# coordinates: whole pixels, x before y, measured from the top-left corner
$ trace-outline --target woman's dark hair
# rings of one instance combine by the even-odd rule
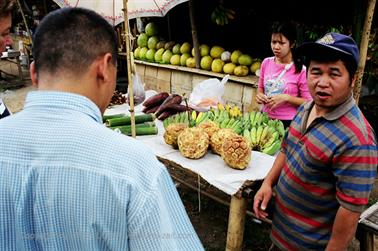
[[[296,24],[294,22],[288,21],[284,21],[286,22],[274,22],[271,28],[271,34],[281,34],[287,38],[289,40],[294,63],[295,67],[295,72],[297,73],[301,72],[303,65],[302,61],[301,60],[297,55],[296,50],[297,28]]]
[[[113,64],[116,64],[117,54],[117,43],[116,34],[112,26],[101,16],[93,11],[87,9],[66,7],[49,13],[42,21],[39,25],[34,35],[33,44],[33,56],[35,63],[37,74],[43,71],[52,74],[62,71],[78,74],[85,72],[88,68],[98,57],[108,53],[112,54]]]

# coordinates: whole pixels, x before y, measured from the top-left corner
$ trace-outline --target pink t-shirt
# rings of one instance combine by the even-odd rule
[[[269,95],[267,96],[278,94],[289,94],[290,96],[299,97],[309,100],[313,99],[312,98],[309,92],[306,79],[306,69],[304,65],[300,73],[295,73],[295,66],[293,63],[283,76],[277,80],[277,78],[285,68],[285,65],[275,63],[274,57],[269,57],[264,59],[261,65],[260,72],[260,77],[259,79],[258,88],[264,91],[264,94]],[[272,110],[264,105],[262,110],[267,113],[268,113],[269,117],[274,119],[285,120],[292,120],[297,111],[298,106],[293,105],[287,102],[285,102],[278,106]]]

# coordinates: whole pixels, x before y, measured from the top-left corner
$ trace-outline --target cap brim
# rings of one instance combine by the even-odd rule
[[[303,56],[311,58],[312,56],[328,54],[330,53],[335,54],[339,54],[345,56],[351,57],[353,60],[353,56],[349,53],[339,49],[330,45],[322,44],[314,42],[306,42],[308,43],[304,43],[300,46],[299,46],[297,50],[300,55]]]

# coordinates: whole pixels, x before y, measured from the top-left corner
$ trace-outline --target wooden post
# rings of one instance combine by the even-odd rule
[[[123,6],[125,30],[126,42],[126,51],[127,65],[128,85],[128,95],[130,108],[131,126],[132,137],[134,138],[136,137],[135,122],[134,101],[133,86],[133,82],[131,70],[131,57],[130,38],[131,35],[129,29],[129,24],[127,10],[127,4],[128,0],[123,0]]]
[[[360,95],[364,70],[366,62],[367,51],[368,47],[369,40],[372,21],[373,19],[376,0],[368,0],[368,2],[365,19],[362,35],[360,46],[360,58],[358,67],[356,75],[356,80],[355,85],[353,91],[353,95],[357,103],[359,102]]]
[[[226,251],[241,251],[243,246],[243,241],[244,227],[245,219],[247,208],[247,198],[239,198],[235,196],[231,196],[231,201],[229,214],[228,229],[227,236]]]
[[[25,25],[26,31],[27,31],[30,42],[31,46],[33,42],[32,39],[31,33],[27,24],[27,23],[22,7],[19,1],[19,0],[16,1],[16,2],[20,11]]]
[[[192,35],[193,45],[195,57],[195,62],[197,70],[199,67],[200,69],[200,60],[199,45],[198,41],[197,30],[195,21],[194,10],[194,0],[189,0],[189,10],[191,26],[191,31]]]

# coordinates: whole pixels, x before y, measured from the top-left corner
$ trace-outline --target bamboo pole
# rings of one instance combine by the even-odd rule
[[[128,86],[128,97],[130,107],[131,127],[132,137],[136,139],[135,120],[134,102],[133,83],[131,69],[131,60],[132,55],[131,54],[130,43],[131,39],[129,29],[128,13],[127,4],[128,0],[123,0],[124,24],[126,39],[126,52],[127,64]]]
[[[19,1],[19,0],[16,1],[16,2],[20,11],[25,25],[26,31],[27,31],[30,42],[30,44],[31,46],[33,42],[32,39],[31,33],[27,24],[27,23],[22,7]]]
[[[198,41],[197,30],[195,21],[194,10],[194,0],[189,0],[189,10],[191,26],[191,31],[192,35],[193,45],[195,56],[195,62],[197,70],[199,67],[200,69],[200,60],[199,45]]]
[[[370,34],[372,21],[373,19],[376,0],[368,0],[368,2],[365,19],[362,35],[360,46],[360,58],[358,67],[356,75],[356,80],[355,85],[353,90],[353,94],[357,104],[358,104],[360,96],[361,89],[364,70],[366,62],[367,52]]]

